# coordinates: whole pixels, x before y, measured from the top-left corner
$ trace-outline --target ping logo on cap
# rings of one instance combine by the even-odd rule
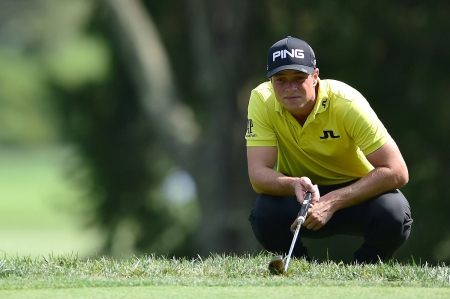
[[[311,75],[316,67],[315,54],[310,46],[304,41],[300,39],[289,36],[277,42],[270,47],[267,57],[267,77],[270,78],[275,74],[284,70],[290,69],[291,70],[297,70]]]
[[[288,55],[293,58],[297,58],[304,59],[304,50],[302,49],[292,49],[292,51],[291,52],[285,49],[283,50],[281,50],[273,52],[273,60],[271,61],[275,61],[279,56],[282,60],[283,59],[287,58]]]

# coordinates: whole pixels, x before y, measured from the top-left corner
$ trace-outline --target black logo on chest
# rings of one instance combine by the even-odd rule
[[[333,131],[331,130],[325,130],[323,131],[324,135],[319,137],[321,138],[320,139],[336,138],[340,138],[340,136],[335,136]]]

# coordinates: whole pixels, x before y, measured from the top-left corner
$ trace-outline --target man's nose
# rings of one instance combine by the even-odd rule
[[[296,83],[291,81],[292,82],[288,82],[287,87],[288,90],[291,91],[297,91],[298,88]]]

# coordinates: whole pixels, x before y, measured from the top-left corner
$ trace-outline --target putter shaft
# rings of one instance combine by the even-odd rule
[[[300,221],[299,221],[296,229],[294,234],[293,241],[292,241],[288,255],[286,259],[285,267],[285,271],[287,271],[288,267],[291,257],[293,250],[294,247],[299,233],[301,225],[302,225],[303,222],[303,220],[301,224]]]
[[[312,193],[308,191],[305,194],[302,206],[300,211],[299,216],[297,219],[297,226],[294,235],[286,261],[285,266],[285,272],[287,272],[288,267],[294,247],[301,227],[304,222],[306,218],[309,207],[312,197]]]

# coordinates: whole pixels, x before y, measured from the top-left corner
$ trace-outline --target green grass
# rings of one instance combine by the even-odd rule
[[[81,229],[82,219],[78,219],[79,215],[71,211],[80,195],[79,191],[70,186],[64,176],[64,171],[70,152],[62,148],[8,149],[0,148],[0,298],[59,298],[216,298],[359,298],[450,298],[450,269],[446,266],[417,265],[412,261],[408,266],[395,263],[362,266],[332,263],[308,263],[302,260],[292,260],[288,274],[280,276],[268,275],[267,266],[272,256],[265,254],[254,256],[212,255],[206,258],[184,259],[166,257],[146,256],[118,259],[106,257],[84,258],[93,254],[100,239],[96,232],[86,232]]]
[[[61,254],[72,252],[77,252],[84,256],[95,253],[101,239],[95,231],[90,231],[82,229],[83,219],[76,211],[79,206],[78,199],[81,195],[80,191],[70,184],[65,175],[67,164],[73,154],[68,147],[30,147],[14,148],[0,147],[0,252],[9,256],[34,256],[45,255],[50,253]]]
[[[391,263],[371,265],[337,264],[333,262],[319,263],[293,259],[286,275],[270,275],[266,269],[271,257],[268,253],[254,256],[212,255],[206,258],[183,259],[149,256],[134,257],[126,259],[116,259],[105,257],[79,259],[76,255],[54,256],[35,258],[8,258],[0,259],[0,298],[7,298],[173,298],[268,298],[290,296],[303,296],[312,298],[450,298],[450,267],[443,265],[439,266]]]
[[[305,298],[314,299],[341,298],[346,299],[350,298],[367,299],[392,298],[400,299],[407,298],[438,298],[447,299],[449,294],[448,290],[443,289],[411,288],[406,289],[402,288],[382,287],[367,287],[363,288],[359,287],[327,287],[283,286],[273,287],[269,286],[261,287],[252,286],[232,287],[211,287],[199,286],[195,287],[183,286],[170,287],[164,286],[139,286],[135,287],[89,288],[50,290],[31,290],[9,291],[0,292],[3,298],[7,299],[24,298],[42,299],[65,298],[63,299],[82,298],[96,299],[99,298],[131,298],[135,299],[146,298],[190,298],[194,299],[201,298],[272,298]]]

